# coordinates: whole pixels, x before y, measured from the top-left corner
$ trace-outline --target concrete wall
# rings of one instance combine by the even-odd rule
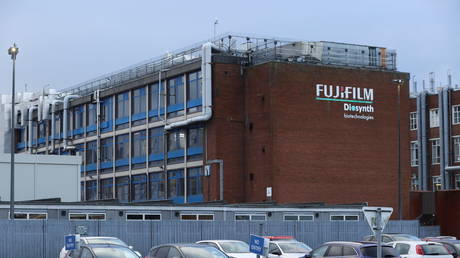
[[[77,156],[38,155],[21,154],[15,154],[15,201],[30,200],[52,198],[61,198],[62,202],[80,201],[80,171],[81,157]],[[0,154],[0,197],[2,201],[10,201],[10,154]]]

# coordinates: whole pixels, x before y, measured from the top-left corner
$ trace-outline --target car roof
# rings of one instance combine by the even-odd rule
[[[439,242],[429,241],[416,241],[407,240],[403,241],[397,241],[389,242],[393,244],[394,243],[401,243],[413,245],[417,245],[434,244],[440,244]]]
[[[332,242],[328,242],[324,243],[324,245],[331,244],[349,245],[351,246],[358,247],[365,247],[376,246],[377,244],[376,242],[364,241],[330,241]],[[388,246],[386,247],[392,246],[385,243],[382,243],[382,246]]]
[[[156,248],[164,246],[168,246],[183,247],[200,247],[198,248],[210,247],[208,246],[196,243],[172,243],[168,244],[164,244],[153,247]]]
[[[445,243],[459,244],[460,242],[460,240],[446,239],[432,239],[434,240],[429,240],[430,242]]]
[[[225,240],[224,239],[222,240],[201,240],[196,242],[196,243],[207,242],[241,242],[246,243],[246,242],[239,240],[227,240],[229,239]]]

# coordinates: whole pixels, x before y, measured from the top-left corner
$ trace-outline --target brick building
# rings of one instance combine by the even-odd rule
[[[176,203],[222,200],[230,202],[250,202],[273,201],[284,203],[306,202],[357,203],[367,202],[371,205],[391,206],[399,214],[399,206],[404,208],[403,216],[408,215],[410,178],[409,153],[409,118],[408,74],[396,71],[396,53],[385,48],[328,42],[290,42],[279,40],[243,37],[227,35],[212,42],[203,44],[111,74],[105,75],[57,93],[36,94],[29,98],[23,98],[17,102],[17,152],[69,155],[79,154],[84,157],[81,173],[82,200],[109,199],[115,198],[123,202],[170,200]]]

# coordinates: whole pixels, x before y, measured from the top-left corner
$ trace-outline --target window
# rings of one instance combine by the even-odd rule
[[[359,216],[357,215],[331,215],[330,217],[330,221],[359,221]]]
[[[201,71],[197,71],[197,72],[190,73],[188,76],[188,96],[187,100],[201,99],[202,97],[202,84]]]
[[[93,181],[86,181],[86,200],[96,200],[97,198],[97,181],[95,180],[91,180]]]
[[[455,175],[455,185],[456,189],[460,189],[460,174],[456,174],[458,175]]]
[[[87,125],[94,125],[96,124],[96,120],[97,114],[96,116],[97,105],[92,103],[90,104],[88,104],[87,117]]]
[[[312,215],[302,215],[290,214],[288,215],[284,215],[284,220],[287,221],[312,221],[314,220],[314,216]]]
[[[212,214],[181,214],[181,220],[214,220],[214,215]]]
[[[158,103],[160,103],[160,108],[163,108],[164,106],[164,83],[165,85],[164,81],[161,86],[162,86],[162,94],[159,94],[158,83],[154,83],[153,85],[150,85],[150,110],[158,110]]]
[[[410,245],[408,244],[407,244],[400,243],[396,244],[395,248],[401,255],[405,255],[409,253]]]
[[[106,218],[106,214],[104,213],[69,213],[69,220],[105,220]]]
[[[146,153],[146,131],[144,130],[136,132],[135,131],[132,135],[133,144],[132,145],[132,156],[135,157],[145,157]]]
[[[191,128],[189,129],[188,138],[188,147],[203,147],[204,129],[205,128],[202,127],[198,128]]]
[[[126,220],[161,220],[161,215],[159,214],[141,213],[127,213],[126,216]]]
[[[437,108],[433,109],[430,109],[430,128],[439,127],[439,109]]]
[[[185,145],[185,132],[182,130],[178,131],[172,132],[168,134],[168,152],[171,151],[177,150],[184,149]]]
[[[47,220],[47,213],[45,212],[14,212],[14,220]],[[10,214],[8,211],[8,218],[10,218]]]
[[[418,165],[418,142],[416,141],[412,141],[410,146],[411,158],[411,166],[413,166],[413,167]]]
[[[145,175],[134,175],[136,176],[132,176],[132,181],[131,185],[132,191],[131,190],[132,196],[132,200],[135,201],[139,201],[146,200],[147,184],[147,176]]]
[[[130,158],[129,157],[129,135],[127,134],[122,135],[116,136],[116,158],[117,160]]]
[[[146,112],[146,97],[145,88],[141,88],[133,90],[132,95],[132,114],[136,114]]]
[[[112,97],[108,97],[101,100],[100,112],[101,112],[100,116],[101,122],[104,122],[109,121],[113,119],[112,114]]]
[[[456,106],[452,106],[452,124],[460,124],[460,105],[454,105]]]
[[[129,107],[128,103],[129,99],[128,96],[128,92],[126,92],[117,95],[117,107],[116,105],[117,110],[116,114],[116,118],[121,118],[128,117],[129,115]]]
[[[412,191],[416,191],[419,190],[419,185],[418,178],[416,174],[413,174],[411,178],[411,189]]]
[[[184,103],[184,83],[183,76],[178,76],[178,77],[168,80],[168,94],[169,98],[168,102],[168,106]]]
[[[440,143],[439,139],[433,139],[431,140],[432,144],[432,164],[439,164],[440,162],[440,158],[441,152]]]
[[[357,256],[357,253],[356,252],[352,247],[348,246],[343,246],[343,251],[342,249],[343,255],[344,256]]]
[[[201,178],[202,180],[203,171],[202,167],[197,167],[195,168],[191,168],[187,169],[187,174],[188,178],[187,183],[187,191],[188,195],[198,195],[202,194],[202,183]]]
[[[180,169],[176,170],[168,171],[168,197],[172,198],[177,197],[184,196],[184,180],[183,169]]]
[[[116,195],[117,199],[121,202],[125,202],[129,201],[129,177],[125,176],[127,177],[122,177],[116,178]]]
[[[248,220],[255,221],[265,221],[266,219],[266,215],[264,214],[236,214],[235,216],[235,220],[240,221]]]
[[[437,191],[441,190],[442,185],[441,178],[440,176],[433,176],[432,179],[433,187],[433,191]]]
[[[311,257],[314,258],[320,258],[324,257],[327,250],[329,246],[327,245],[323,245],[325,246],[322,246],[318,248],[311,252]]]
[[[75,129],[82,128],[83,126],[83,117],[84,113],[83,110],[83,106],[78,106],[73,109],[73,128]]]
[[[342,256],[342,246],[338,246],[332,245],[327,252],[327,255],[325,256]]]
[[[97,143],[96,141],[92,141],[87,143],[86,156],[86,163],[88,164],[92,164],[97,163]]]
[[[417,113],[415,112],[411,112],[410,115],[410,130],[416,130],[417,128]]]
[[[113,179],[111,178],[107,178],[109,179],[101,179],[100,182],[100,193],[101,199],[112,199],[113,197]]]
[[[153,128],[149,130],[149,154],[163,154],[163,128]]]
[[[113,138],[104,138],[106,139],[101,139],[101,153],[100,151],[101,158],[101,162],[109,162],[113,161]]]
[[[454,156],[454,162],[460,162],[460,137],[458,136],[454,137],[453,136],[453,140]]]
[[[150,194],[149,199],[152,200],[161,200],[166,198],[165,193],[165,173],[163,172],[159,172],[155,173],[150,173],[149,176],[149,182],[150,180],[149,188],[150,186],[149,192]]]

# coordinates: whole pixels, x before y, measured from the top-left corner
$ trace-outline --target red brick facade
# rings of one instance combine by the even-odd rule
[[[272,62],[242,70],[238,64],[213,64],[213,117],[207,127],[207,160],[224,159],[225,200],[229,202],[254,202],[269,201],[266,197],[266,187],[273,187],[272,200],[281,203],[310,202],[323,202],[335,204],[366,202],[374,206],[390,206],[394,208],[394,214],[398,214],[398,108],[400,117],[400,166],[404,216],[408,216],[410,178],[408,120],[409,104],[407,80],[407,73]],[[374,120],[344,118],[344,114],[358,114],[358,111],[343,111],[345,102],[321,100],[316,99],[316,84],[355,87],[373,89],[373,111],[360,114],[373,116]],[[204,181],[206,200],[218,200],[218,165],[213,170],[213,175]],[[398,104],[398,88],[392,79],[404,79],[405,83],[400,89],[400,103]],[[357,106],[364,106],[369,104],[350,103]],[[211,180],[210,189],[206,180]]]

